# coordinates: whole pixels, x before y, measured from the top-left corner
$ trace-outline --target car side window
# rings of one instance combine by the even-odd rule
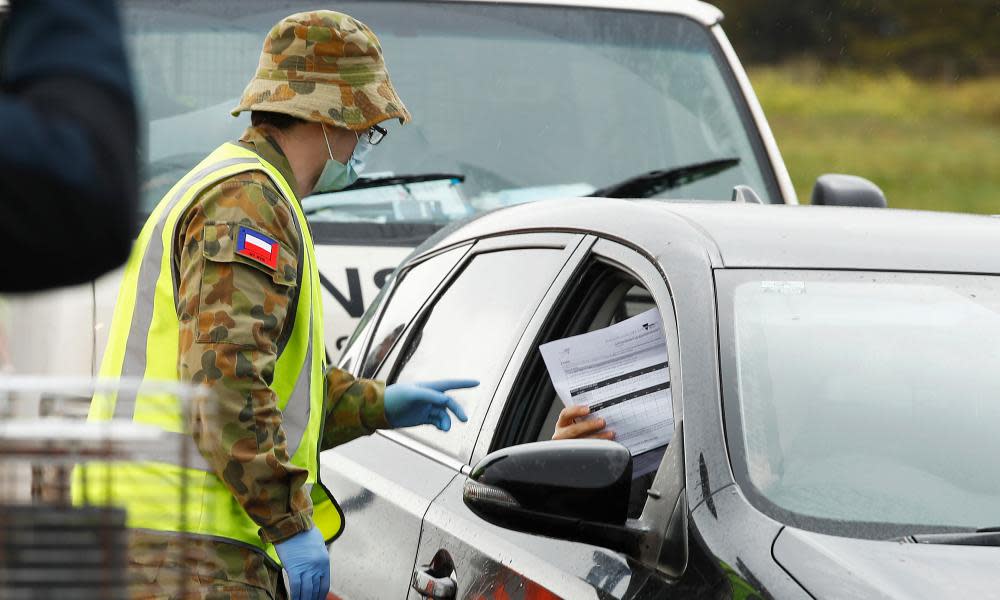
[[[545,248],[520,248],[481,253],[474,256],[440,296],[411,333],[390,378],[390,382],[429,381],[448,378],[472,378],[481,381],[478,388],[451,392],[471,417],[478,405],[490,401],[512,353],[533,313],[566,260],[563,249]],[[473,444],[466,437],[478,434],[478,424],[453,421],[451,432],[441,432],[430,425],[403,430],[405,434],[464,462],[469,457],[461,455],[463,446]]]
[[[379,319],[371,339],[371,343],[363,362],[360,372],[362,378],[373,378],[384,358],[388,355],[407,327],[436,288],[467,251],[469,246],[461,246],[436,255],[401,271],[398,276],[398,281],[392,290],[391,297]]]
[[[499,422],[491,451],[518,444],[552,439],[558,416],[564,405],[556,393],[538,347],[546,342],[573,336],[603,328],[639,314],[657,306],[647,288],[632,275],[606,262],[592,259],[563,293],[546,318],[538,342],[524,363]],[[633,472],[638,475],[633,482],[629,505],[630,516],[638,517],[662,456],[664,447],[633,457]]]
[[[623,278],[615,287],[608,289],[603,306],[597,307],[597,312],[586,324],[580,323],[572,333],[551,338],[567,337],[603,328],[636,316],[656,306],[648,290]],[[549,384],[547,392],[542,395],[541,404],[550,406],[534,442],[551,439],[554,433],[559,412],[565,407]]]
[[[359,375],[359,363],[363,358],[362,354],[364,347],[364,343],[375,324],[374,318],[378,313],[389,288],[393,285],[393,273],[386,280],[376,296],[366,309],[348,340],[345,344],[340,357],[336,362],[338,367],[355,375]],[[329,348],[327,353],[329,357]]]

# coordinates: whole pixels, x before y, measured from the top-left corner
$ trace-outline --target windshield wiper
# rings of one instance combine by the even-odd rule
[[[322,194],[322,196],[332,196],[344,192],[397,185],[405,185],[424,182],[450,180],[454,182],[464,182],[465,176],[460,174],[442,173],[427,173],[423,174],[360,178],[351,185],[336,192]],[[308,206],[303,205],[303,213],[308,216],[333,207],[343,207],[342,203],[338,200],[324,198],[316,200],[317,204]],[[308,197],[305,201],[311,201]]]
[[[405,175],[369,178],[361,177],[356,182],[340,191],[349,191],[377,187],[382,187],[394,185],[401,185],[431,181],[454,180],[458,182],[465,182],[465,176],[460,174],[440,173],[428,173],[424,174]]]
[[[945,545],[980,546],[1000,547],[1000,527],[989,527],[978,529],[974,531],[964,532],[933,533],[909,535],[891,540],[906,543],[936,544]]]
[[[729,169],[739,164],[741,159],[735,157],[715,160],[663,170],[654,170],[599,189],[588,195],[594,197],[619,198],[647,198],[667,190],[676,188],[708,177]]]

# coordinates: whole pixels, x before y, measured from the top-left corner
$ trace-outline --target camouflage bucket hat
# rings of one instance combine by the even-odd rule
[[[352,17],[338,12],[322,10],[295,14],[285,18],[272,28],[265,39],[257,72],[246,88],[238,106],[231,111],[233,115],[252,110],[282,113],[304,119],[355,130],[363,130],[382,121],[397,118],[402,124],[412,119],[391,83],[383,58],[380,42],[370,28]]]

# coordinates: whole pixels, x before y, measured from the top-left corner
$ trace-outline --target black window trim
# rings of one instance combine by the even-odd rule
[[[434,250],[424,254],[398,267],[392,276],[391,286],[372,320],[372,324],[365,333],[365,339],[358,341],[364,345],[364,349],[360,356],[356,373],[363,378],[371,378],[381,371],[386,360],[393,355],[401,341],[408,338],[412,324],[418,320],[431,300],[437,298],[444,286],[455,277],[456,273],[468,259],[473,245],[472,241],[465,241]],[[464,247],[465,251],[460,255],[442,279],[433,287],[432,291],[423,302],[384,356],[370,372],[365,372],[363,368],[374,341],[373,337],[378,328],[385,313],[385,309],[393,299],[399,284],[411,270],[431,259]]]
[[[336,363],[338,367],[347,370],[356,377],[361,377],[364,360],[353,361],[354,358],[363,358],[367,356],[370,349],[371,338],[382,318],[387,301],[394,295],[398,283],[407,272],[424,261],[464,245],[471,246],[471,242],[466,241],[449,245],[420,255],[413,259],[413,253],[405,258],[389,275],[373,300],[366,308],[355,329],[348,338]],[[345,366],[344,361],[352,354],[351,363]],[[461,262],[462,256],[457,261]],[[369,317],[368,312],[373,312]],[[328,359],[328,364],[332,364]]]

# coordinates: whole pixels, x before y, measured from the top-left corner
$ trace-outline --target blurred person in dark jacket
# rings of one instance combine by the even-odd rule
[[[117,7],[113,0],[11,0],[0,49],[0,238],[6,258],[0,272],[0,292],[37,290],[88,281],[125,262],[133,240],[137,197],[137,119]]]

